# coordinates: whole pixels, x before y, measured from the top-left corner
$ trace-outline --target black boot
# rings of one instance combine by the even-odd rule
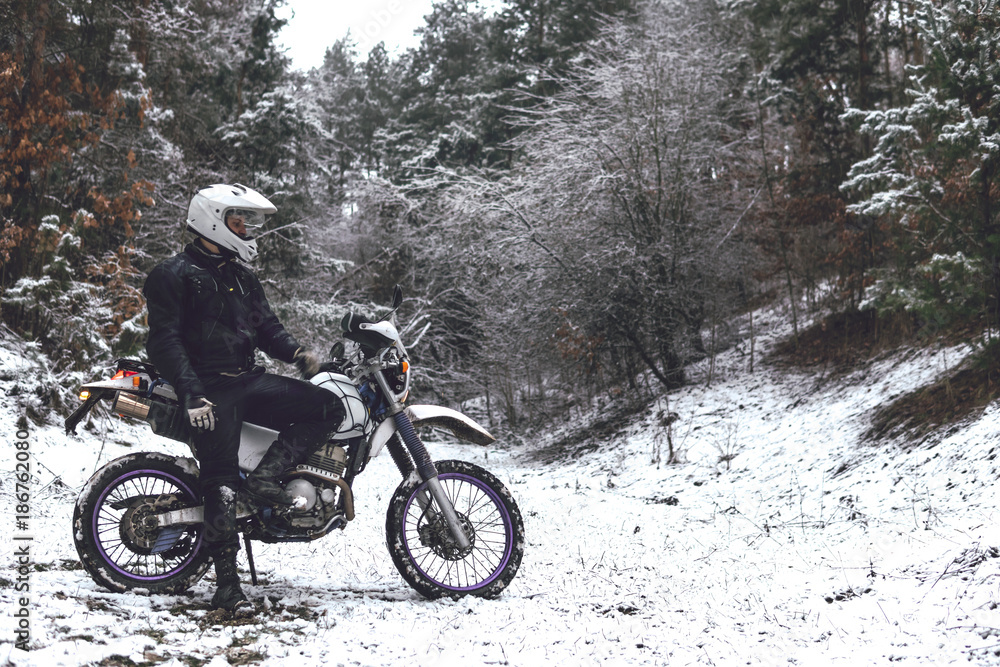
[[[276,440],[269,448],[256,468],[247,478],[243,488],[253,499],[274,505],[293,506],[293,497],[276,481],[276,477],[285,471],[291,465],[292,460],[280,442]]]
[[[211,604],[214,609],[222,609],[235,613],[251,613],[254,608],[242,591],[236,564],[237,546],[227,546],[213,556],[217,582],[217,590],[213,597]]]

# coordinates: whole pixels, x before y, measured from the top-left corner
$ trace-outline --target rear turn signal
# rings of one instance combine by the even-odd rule
[[[91,395],[89,391],[88,390],[84,390],[80,392],[79,396],[80,400],[86,401],[90,396]]]

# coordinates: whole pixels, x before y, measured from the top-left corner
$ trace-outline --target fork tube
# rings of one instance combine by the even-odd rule
[[[416,433],[412,423],[399,400],[394,400],[389,410],[397,426],[397,430],[412,458],[421,479],[426,483],[428,491],[440,509],[458,546],[463,550],[472,546],[462,527],[452,503],[440,483],[437,471],[426,448]],[[377,370],[373,375],[382,392],[387,398],[396,396],[390,388],[382,372]]]
[[[462,527],[453,505],[439,482],[438,473],[424,445],[417,435],[410,419],[404,410],[393,415],[399,433],[411,454],[421,478],[426,482],[428,490],[440,509],[446,520],[458,546],[463,549],[468,548],[471,544]]]
[[[417,435],[409,417],[403,410],[393,415],[398,432],[410,453],[421,478],[426,481],[438,475],[436,468],[430,458],[425,446]]]
[[[404,480],[410,476],[415,469],[415,467],[411,457],[408,453],[397,433],[390,438],[387,444],[389,452],[401,475]]]

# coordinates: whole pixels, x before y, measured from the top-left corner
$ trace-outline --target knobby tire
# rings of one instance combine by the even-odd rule
[[[119,592],[135,589],[145,589],[152,593],[181,593],[201,579],[211,562],[202,548],[201,526],[184,526],[170,548],[158,552],[154,543],[162,531],[148,528],[142,520],[150,513],[141,506],[165,495],[174,498],[171,508],[201,505],[198,478],[179,465],[173,457],[154,453],[138,453],[125,456],[106,464],[88,481],[75,506],[73,520],[74,542],[82,563],[95,582],[112,591]]]
[[[494,475],[476,465],[465,462],[448,460],[435,463],[441,484],[470,535],[472,547],[463,553],[454,546],[446,526],[433,503],[429,508],[420,504],[430,502],[425,483],[411,477],[400,484],[391,499],[386,522],[387,545],[396,568],[407,582],[422,595],[429,598],[448,596],[455,598],[470,595],[487,598],[498,597],[516,575],[523,555],[524,529],[522,517],[512,495]]]

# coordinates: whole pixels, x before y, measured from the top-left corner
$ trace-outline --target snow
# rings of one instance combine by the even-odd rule
[[[89,476],[104,462],[128,452],[152,449],[185,455],[184,447],[109,417],[69,438],[56,426],[31,427],[32,497],[31,652],[12,648],[15,569],[12,509],[5,519],[2,601],[5,610],[0,663],[26,665],[143,664],[176,665],[281,664],[290,659],[301,665],[667,665],[1000,664],[1000,539],[996,494],[999,407],[995,406],[927,442],[867,443],[861,440],[874,407],[929,382],[960,363],[972,347],[905,349],[843,375],[775,369],[757,358],[754,373],[748,372],[747,343],[717,358],[712,385],[706,387],[707,367],[691,369],[692,384],[655,406],[598,448],[555,465],[536,463],[524,447],[428,444],[434,458],[463,458],[490,469],[511,489],[525,518],[527,540],[521,571],[500,599],[425,600],[408,588],[391,564],[384,542],[384,513],[399,476],[387,455],[375,460],[355,484],[358,518],[343,531],[308,544],[253,545],[261,585],[244,589],[269,612],[231,626],[208,617],[212,584],[203,580],[186,596],[111,593],[99,588],[79,566],[71,536],[72,503]],[[14,385],[28,383],[35,364],[5,345],[0,350],[0,425],[12,440],[19,409]],[[788,331],[775,314],[757,313],[757,325],[767,328],[755,344],[759,351]],[[667,466],[660,410],[679,415],[670,428],[683,462]],[[14,508],[13,453],[0,477],[0,499]]]

